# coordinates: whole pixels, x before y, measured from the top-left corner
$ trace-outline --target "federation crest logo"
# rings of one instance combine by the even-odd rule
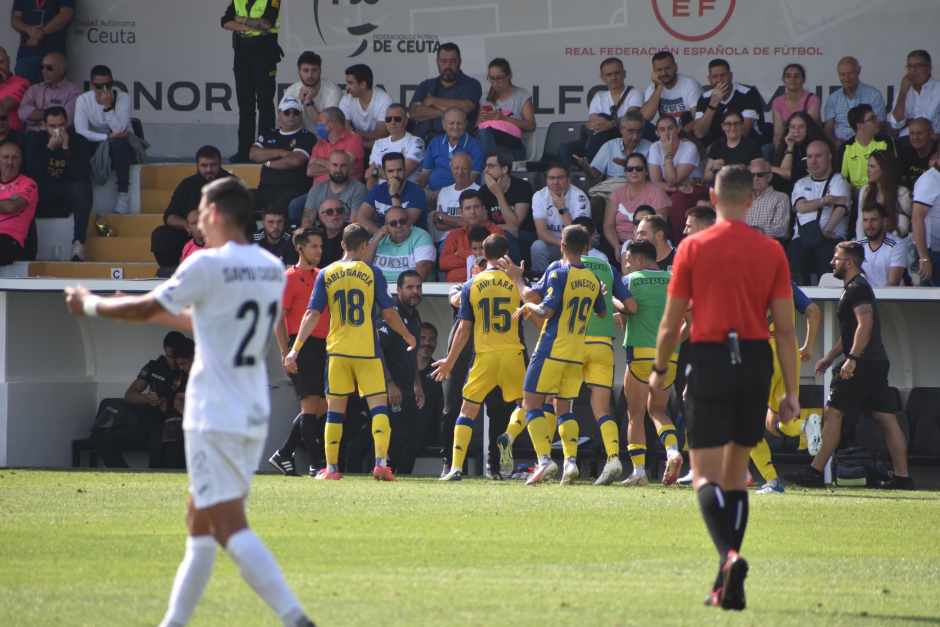
[[[706,40],[720,33],[727,25],[734,13],[737,0],[651,0],[653,11],[658,22],[672,36],[683,41],[696,42]]]

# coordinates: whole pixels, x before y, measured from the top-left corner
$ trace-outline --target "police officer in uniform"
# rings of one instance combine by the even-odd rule
[[[232,0],[221,20],[221,27],[233,32],[235,86],[239,110],[238,139],[238,151],[230,160],[234,162],[247,162],[249,149],[257,136],[255,122],[256,110],[258,115],[257,133],[263,132],[274,127],[275,120],[274,105],[276,86],[276,66],[284,54],[277,41],[280,0]]]

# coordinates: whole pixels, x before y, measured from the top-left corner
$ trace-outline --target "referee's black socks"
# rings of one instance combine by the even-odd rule
[[[724,493],[732,536],[732,543],[731,548],[740,553],[748,521],[749,507],[748,494],[746,490],[725,491]]]
[[[293,458],[296,448],[301,441],[301,437],[302,433],[301,429],[303,413],[299,413],[293,420],[290,432],[285,442],[279,449],[279,456],[286,458]]]
[[[707,528],[723,563],[730,549],[734,548],[734,541],[735,537],[732,528],[732,522],[729,516],[729,503],[726,495],[718,485],[713,483],[704,484],[698,491],[697,495],[701,512]]]

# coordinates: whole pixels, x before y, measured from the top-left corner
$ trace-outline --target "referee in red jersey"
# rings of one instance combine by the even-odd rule
[[[743,222],[752,200],[752,178],[745,166],[726,166],[718,173],[712,199],[719,215],[717,225],[686,238],[679,247],[673,267],[666,306],[660,328],[650,386],[659,388],[679,339],[680,325],[691,303],[694,307],[689,350],[689,370],[686,407],[691,467],[702,516],[720,557],[718,576],[705,604],[739,611],[745,607],[744,581],[749,566],[739,554],[748,520],[746,481],[749,452],[762,438],[772,370],[767,311],[773,315],[779,357],[787,394],[780,407],[781,422],[799,414],[796,346],[790,274],[786,257],[780,245]]]

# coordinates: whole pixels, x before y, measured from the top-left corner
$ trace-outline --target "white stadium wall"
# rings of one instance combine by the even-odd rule
[[[598,85],[598,63],[607,56],[619,56],[626,65],[629,83],[644,89],[649,81],[651,53],[667,47],[677,55],[680,71],[704,82],[708,59],[722,57],[730,61],[737,81],[757,85],[768,101],[780,84],[781,68],[788,62],[802,62],[808,71],[807,87],[824,95],[839,85],[834,67],[841,56],[856,55],[863,65],[862,80],[880,88],[889,104],[904,71],[905,55],[912,48],[934,49],[940,6],[935,0],[747,0],[510,0],[480,4],[450,0],[282,0],[280,44],[286,53],[278,72],[279,84],[295,81],[295,60],[300,52],[311,48],[324,58],[324,78],[342,83],[346,66],[361,62],[371,66],[379,83],[397,100],[410,98],[416,83],[436,73],[433,54],[439,42],[454,41],[462,47],[464,71],[483,80],[488,60],[500,56],[510,60],[517,84],[531,91],[536,102],[540,127],[557,120],[585,119],[589,96]],[[70,77],[85,81],[93,64],[107,63],[133,96],[135,115],[145,120],[154,155],[188,157],[200,143],[213,142],[228,152],[234,152],[236,108],[232,70],[231,34],[219,27],[227,0],[201,1],[81,0],[69,37]],[[14,54],[16,40],[6,31],[0,40]]]

